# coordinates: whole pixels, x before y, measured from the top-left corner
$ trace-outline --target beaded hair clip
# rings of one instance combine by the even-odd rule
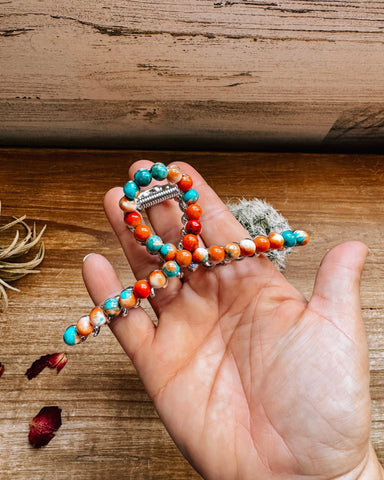
[[[224,264],[274,250],[278,250],[308,244],[309,236],[304,230],[273,232],[266,236],[260,235],[253,239],[246,238],[236,242],[230,242],[224,246],[213,245],[208,248],[199,247],[199,235],[203,229],[200,220],[202,209],[197,203],[199,195],[193,187],[192,178],[187,174],[183,174],[177,165],[166,166],[161,163],[156,163],[149,169],[139,169],[134,176],[134,180],[128,181],[123,188],[124,195],[118,204],[124,213],[125,223],[139,244],[144,245],[149,253],[160,257],[162,263],[159,268],[150,272],[146,279],[139,280],[132,286],[125,288],[119,295],[106,299],[102,305],[94,307],[88,315],[82,316],[76,324],[67,328],[63,336],[65,343],[71,345],[82,343],[92,334],[97,337],[102,325],[107,324],[116,317],[127,315],[130,309],[139,306],[142,299],[155,295],[157,289],[166,288],[168,278],[181,277],[185,268],[194,271],[201,265],[207,267]],[[182,215],[182,238],[178,245],[163,242],[159,236],[152,234],[151,230],[144,222],[140,211],[171,198],[178,200]],[[153,179],[158,181],[167,180],[168,184],[155,186],[140,193],[141,187],[148,187]]]

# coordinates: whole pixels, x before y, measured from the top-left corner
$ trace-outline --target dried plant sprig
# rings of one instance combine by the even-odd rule
[[[264,235],[268,236],[272,231],[281,232],[285,230],[290,230],[289,224],[285,218],[268,203],[260,199],[255,198],[251,200],[243,199],[237,202],[228,202],[227,206],[231,212],[240,223],[249,233],[252,238],[260,235]],[[284,250],[271,250],[265,254],[275,265],[282,272],[285,268],[287,255],[291,253],[291,247]]]
[[[20,239],[20,232],[18,228],[12,240],[8,245],[0,246],[0,310],[4,311],[8,305],[8,298],[6,289],[10,289],[19,292],[20,290],[10,285],[9,283],[17,280],[31,273],[39,273],[35,269],[43,260],[45,253],[45,248],[44,243],[41,239],[46,227],[45,225],[38,235],[35,223],[32,228],[24,221],[26,217],[25,215],[19,218],[13,217],[14,220],[0,227],[0,233],[15,227],[23,226],[26,235]],[[40,243],[38,250],[34,258],[21,262],[15,262],[14,259],[27,255],[33,247],[37,246]],[[0,216],[1,214],[1,201],[0,203]]]

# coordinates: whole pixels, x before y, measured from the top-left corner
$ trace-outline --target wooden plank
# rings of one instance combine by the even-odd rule
[[[320,259],[330,247],[346,239],[360,239],[368,244],[370,251],[361,286],[362,306],[369,344],[373,406],[372,440],[380,458],[384,463],[384,402],[383,299],[384,271],[383,209],[384,155],[347,155],[122,151],[3,149],[0,153],[0,171],[2,210],[4,216],[27,214],[29,223],[36,221],[38,228],[48,224],[45,235],[46,255],[39,274],[27,277],[17,283],[22,293],[11,292],[9,310],[0,316],[0,360],[7,368],[0,382],[0,473],[3,480],[48,479],[115,480],[123,478],[184,480],[200,478],[178,452],[161,423],[132,366],[107,328],[96,341],[84,343],[80,350],[71,350],[68,364],[58,377],[54,372],[45,371],[29,383],[23,374],[37,356],[64,349],[61,338],[62,330],[90,308],[91,304],[81,280],[82,257],[92,251],[106,255],[116,268],[125,285],[132,283],[133,278],[103,213],[102,204],[103,194],[110,188],[125,182],[129,165],[140,157],[167,163],[177,160],[189,161],[199,170],[224,200],[258,197],[267,200],[289,219],[291,225],[305,227],[312,235],[311,243],[297,255],[291,254],[285,276],[309,298]],[[45,405],[59,405],[63,411],[63,424],[55,439],[45,448],[37,451],[27,446],[28,422]]]
[[[207,0],[197,2],[135,1],[116,2],[111,7],[95,1],[72,1],[59,5],[54,1],[41,2],[33,0],[3,2],[0,16],[0,56],[2,60],[0,75],[0,144],[27,144],[34,136],[41,145],[65,145],[69,129],[76,145],[113,145],[117,138],[118,146],[152,145],[164,149],[158,136],[168,138],[177,145],[193,146],[204,130],[203,142],[211,147],[230,136],[233,144],[260,147],[287,146],[297,144],[318,149],[337,120],[348,112],[357,120],[366,108],[382,108],[384,97],[382,82],[384,75],[382,24],[383,4],[378,2],[289,1],[285,2],[243,1],[232,2]],[[382,147],[384,135],[373,117],[364,126],[362,138],[356,148]],[[330,136],[327,140],[327,148],[348,147],[349,137]],[[115,118],[108,113],[116,109],[124,114]]]
[[[352,105],[328,105],[301,103],[270,103],[244,102],[234,103],[210,101],[166,101],[162,102],[136,101],[64,100],[18,99],[0,101],[1,143],[9,145],[79,147],[85,143],[91,146],[95,140],[99,146],[105,148],[125,148],[139,145],[144,148],[154,141],[157,148],[168,149],[182,148],[187,142],[192,148],[203,149],[209,148],[224,149],[238,148],[251,149],[262,146],[267,147],[275,147],[283,143],[287,147],[304,146],[308,148],[319,147],[329,128],[329,119],[337,120],[339,114]],[[302,123],[305,118],[309,127],[303,130]],[[187,121],[181,121],[188,115]]]

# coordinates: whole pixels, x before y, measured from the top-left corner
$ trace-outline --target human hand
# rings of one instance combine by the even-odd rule
[[[312,298],[309,303],[263,255],[211,269],[200,268],[195,273],[187,272],[182,280],[174,277],[150,302],[158,318],[157,328],[142,308],[132,309],[127,316],[114,319],[110,327],[134,364],[166,427],[181,451],[204,478],[222,480],[270,480],[311,479],[322,480],[383,479],[383,473],[369,440],[370,422],[369,370],[367,346],[360,310],[359,291],[360,277],[367,252],[366,246],[358,242],[348,242],[333,248],[325,257],[319,269]],[[250,237],[197,172],[190,165],[182,164],[182,171],[191,175],[200,194],[199,203],[203,210],[201,239],[207,246]],[[120,187],[106,193],[105,210],[136,277],[145,278],[158,263],[135,240],[125,225],[118,203],[123,194]],[[100,255],[91,255],[84,262],[83,273],[86,286],[96,304],[121,291],[122,286],[110,264]],[[170,200],[149,209],[148,216],[155,231],[166,242],[178,243],[181,229],[180,210],[176,202]],[[130,178],[138,168],[148,168],[151,162],[141,161],[130,167]]]

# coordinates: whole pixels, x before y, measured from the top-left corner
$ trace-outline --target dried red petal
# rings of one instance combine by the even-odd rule
[[[43,407],[37,415],[33,419],[30,424],[29,441],[34,447],[38,448],[47,445],[55,435],[54,432],[60,428],[61,424],[61,409],[56,406],[49,406],[47,407]]]
[[[67,358],[66,353],[62,352],[64,353],[58,353],[50,355],[50,357],[48,361],[48,366],[51,368],[55,368],[57,369],[57,373],[59,373],[61,369],[65,366],[67,362]]]
[[[4,363],[3,365],[0,361],[0,378],[4,372]]]
[[[56,367],[57,373],[59,373],[66,364],[68,360],[66,354],[64,353],[61,359],[57,362]]]
[[[64,367],[67,362],[67,357],[65,353],[53,353],[55,354],[50,354],[42,356],[38,360],[34,361],[30,368],[27,370],[25,374],[29,380],[36,377],[45,367],[56,368],[58,374],[63,367]]]

